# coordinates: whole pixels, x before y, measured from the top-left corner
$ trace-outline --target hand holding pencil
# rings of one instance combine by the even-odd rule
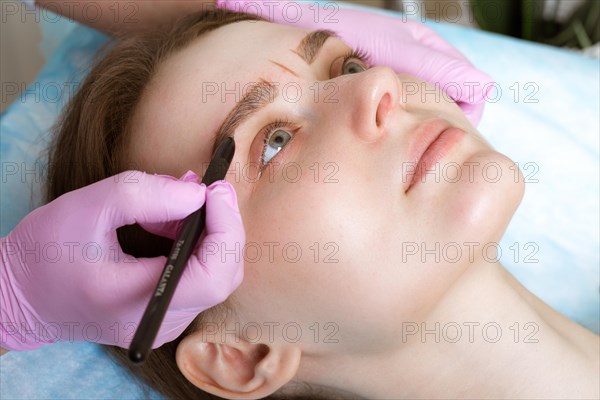
[[[135,171],[127,171],[68,193],[30,213],[5,237],[0,239],[0,291],[0,347],[10,350],[32,350],[57,341],[88,341],[128,348],[137,326],[163,271],[166,257],[136,259],[123,253],[118,244],[115,228],[137,222],[145,228],[183,219],[207,203],[205,242],[228,243],[229,248],[238,242],[245,245],[245,233],[233,187],[225,181],[219,181],[209,186],[201,185],[193,172],[188,172],[182,180]],[[243,261],[230,256],[224,264],[220,254],[191,255],[152,348],[177,338],[199,313],[225,300],[239,285],[243,278]]]

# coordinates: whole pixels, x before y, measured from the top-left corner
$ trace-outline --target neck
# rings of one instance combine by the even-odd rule
[[[555,311],[527,290],[499,264],[471,265],[449,290],[425,321],[403,322],[398,347],[385,355],[377,355],[369,358],[334,360],[329,371],[336,371],[337,376],[323,375],[334,380],[317,382],[317,384],[350,392],[365,398],[554,398],[598,398],[600,383],[600,337]]]

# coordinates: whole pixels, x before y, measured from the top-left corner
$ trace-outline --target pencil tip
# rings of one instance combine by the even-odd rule
[[[135,364],[142,364],[145,360],[145,358],[143,354],[139,351],[134,350],[130,350],[129,353],[129,360]]]

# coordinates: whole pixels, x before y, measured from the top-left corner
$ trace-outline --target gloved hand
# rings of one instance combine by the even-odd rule
[[[179,180],[171,177],[147,174],[137,171],[127,171],[66,194],[28,214],[8,235],[0,240],[1,257],[0,262],[0,347],[12,350],[31,350],[56,341],[90,341],[128,348],[137,326],[162,273],[167,257],[137,258],[122,253],[115,230],[121,226],[137,223],[155,228],[168,221],[181,220],[207,202],[205,235],[201,243],[225,244],[230,250],[237,243],[244,247],[245,233],[233,187],[222,180],[207,187],[198,183],[198,177],[190,170]],[[243,257],[235,257],[230,254],[223,260],[219,251],[199,253],[200,243],[184,271],[153,347],[157,347],[178,337],[199,313],[225,300],[239,285],[243,278]]]
[[[371,65],[388,66],[398,73],[407,73],[434,84],[438,83],[440,89],[447,93],[461,108],[473,125],[477,126],[482,114],[487,93],[492,89],[492,81],[491,77],[475,68],[465,57],[430,28],[416,21],[401,19],[366,11],[337,8],[320,8],[318,12],[314,1],[260,0],[217,0],[216,7],[235,11],[241,11],[261,16],[267,20],[308,30],[325,29],[334,31],[352,48],[366,50],[372,57],[368,60]]]

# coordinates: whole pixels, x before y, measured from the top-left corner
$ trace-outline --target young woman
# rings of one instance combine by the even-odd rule
[[[516,179],[512,160],[492,149],[453,102],[427,83],[384,67],[369,65],[368,56],[354,51],[329,31],[310,31],[269,23],[249,15],[220,11],[194,14],[178,22],[171,32],[146,34],[121,41],[93,68],[62,117],[51,155],[47,200],[133,167],[147,172],[179,176],[189,169],[202,175],[218,138],[234,136],[237,150],[227,180],[234,185],[248,240],[243,248],[223,249],[223,243],[211,243],[205,251],[220,251],[223,257],[245,257],[245,280],[227,302],[201,314],[179,338],[154,351],[145,366],[131,371],[169,398],[323,398],[598,398],[599,337],[559,314],[525,289],[489,254],[487,244],[498,242],[523,195],[523,179]],[[167,252],[171,242],[129,225],[118,232],[123,251],[138,257],[148,257]],[[499,166],[494,180],[485,174],[488,165]],[[127,366],[124,349],[109,348]],[[79,148],[103,149],[97,153],[79,152]],[[86,166],[78,170],[60,165]]]

